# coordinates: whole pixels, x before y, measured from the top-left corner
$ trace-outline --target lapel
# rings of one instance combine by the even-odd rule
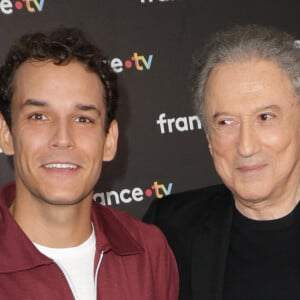
[[[229,246],[233,209],[233,200],[230,192],[226,192],[218,195],[213,199],[211,199],[211,205],[206,214],[199,225],[199,229],[194,235],[192,243],[192,271],[192,300],[221,300],[222,297],[223,283],[226,264],[226,258]]]

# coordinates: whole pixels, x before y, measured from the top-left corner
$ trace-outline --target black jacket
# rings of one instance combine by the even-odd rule
[[[155,224],[160,227],[166,236],[177,260],[180,276],[180,300],[221,300],[222,296],[223,283],[226,264],[226,258],[228,251],[232,219],[234,204],[231,192],[223,185],[219,185],[210,187],[171,195],[162,199],[155,199],[144,217],[144,221]]]

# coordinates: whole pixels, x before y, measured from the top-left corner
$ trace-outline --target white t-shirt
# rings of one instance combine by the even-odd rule
[[[68,282],[76,300],[95,300],[96,295],[95,294],[94,269],[94,265],[95,249],[96,249],[95,242],[96,242],[94,229],[93,227],[93,232],[89,238],[79,246],[67,248],[51,248],[47,247],[34,243],[34,244],[39,251],[48,257],[54,260],[63,272]]]

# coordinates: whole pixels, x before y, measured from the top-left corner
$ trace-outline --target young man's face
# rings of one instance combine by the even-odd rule
[[[76,61],[63,66],[58,66],[49,61],[45,62],[26,62],[17,70],[14,81],[14,91],[12,101],[12,132],[2,128],[1,143],[4,151],[8,154],[14,154],[14,161],[17,189],[17,198],[42,201],[53,205],[75,204],[92,197],[92,192],[101,172],[102,161],[109,161],[115,156],[118,131],[116,121],[112,122],[108,133],[105,132],[105,119],[104,90],[102,83],[96,74],[88,71],[84,65]]]

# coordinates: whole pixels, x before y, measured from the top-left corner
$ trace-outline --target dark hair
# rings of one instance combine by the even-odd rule
[[[259,59],[272,61],[286,73],[289,77],[293,86],[295,94],[299,100],[300,96],[300,51],[299,46],[294,37],[287,33],[275,29],[257,25],[246,25],[242,26],[238,25],[230,29],[216,33],[206,44],[203,49],[194,56],[193,85],[192,85],[195,110],[200,115],[205,129],[206,126],[205,111],[205,100],[204,98],[206,85],[211,71],[219,64],[228,62],[245,61],[255,58]]]
[[[106,109],[105,128],[107,131],[111,122],[115,117],[115,113],[117,106],[118,97],[117,82],[117,77],[111,68],[108,59],[102,55],[101,50],[96,46],[87,40],[83,33],[79,29],[62,27],[53,31],[48,34],[40,33],[27,34],[21,37],[16,44],[12,46],[8,54],[4,63],[0,68],[0,110],[8,126],[11,128],[12,124],[11,115],[11,101],[14,90],[14,77],[16,72],[20,65],[26,61],[31,60],[43,61],[50,60],[57,65],[65,65],[69,63],[74,59],[82,63],[91,71],[97,74],[103,84],[105,91],[105,105]]]

